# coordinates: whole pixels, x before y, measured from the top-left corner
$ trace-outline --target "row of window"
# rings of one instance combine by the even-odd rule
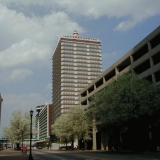
[[[82,48],[76,47],[62,46],[61,46],[61,49],[65,49],[63,50],[67,49],[74,50],[78,50],[91,51],[101,52],[101,50],[99,49],[88,48],[90,49],[86,48]]]
[[[80,67],[70,66],[61,66],[61,69],[66,69],[79,70],[83,70],[94,71],[92,70],[97,71],[103,72],[102,71],[102,69],[98,68],[90,68],[86,67],[88,68],[84,67]]]
[[[60,101],[61,99],[59,97],[57,101],[60,103],[55,104],[55,102],[52,103],[54,103],[53,107],[54,105],[54,112],[58,111],[61,105]]]
[[[71,79],[67,78],[63,78],[62,77],[61,82],[66,81],[77,82],[90,83],[92,82],[92,80],[88,80],[78,79]]]
[[[40,114],[41,116],[44,115],[44,117],[47,112],[47,106],[44,106],[41,110]]]
[[[69,95],[70,94],[79,95],[79,92],[63,92],[62,90],[61,95]]]
[[[61,113],[65,113],[68,112],[68,109],[61,109]]]
[[[98,63],[100,64],[90,64],[82,63],[68,62],[61,62],[61,65],[69,65],[80,66],[84,66],[88,67],[95,66],[93,67],[97,66],[95,67],[101,67],[102,68],[101,62]]]
[[[45,124],[44,122],[43,125],[40,121],[39,123],[39,127],[41,128],[41,131],[43,131],[47,129],[46,127],[47,125],[47,120]]]
[[[46,129],[45,126],[47,126],[47,120],[43,121],[42,119],[40,122],[39,120],[39,125],[41,129]],[[46,118],[47,118],[47,117],[46,116]]]
[[[72,63],[75,62],[84,62],[89,63],[93,62],[94,63],[98,63],[102,64],[103,63],[99,60],[101,59],[96,60],[92,60],[80,59],[66,58],[61,58],[61,61],[67,60],[65,61],[71,61]]]
[[[71,103],[78,104],[79,102],[80,101],[70,100],[61,100],[61,102],[62,104],[67,103]]]
[[[94,58],[92,54],[91,56],[86,55],[82,56],[84,55],[80,55],[66,54],[61,54],[62,57],[68,57],[79,58],[83,59],[81,58],[89,59],[93,59],[102,60],[101,57],[94,56]]]
[[[76,46],[81,46],[85,47],[98,48],[100,49],[101,47],[98,45],[89,44],[77,43],[73,43],[65,42],[61,42],[61,45],[65,45]]]
[[[56,90],[54,87],[53,94],[53,98],[54,100],[58,98],[56,97],[59,97],[61,90],[58,88],[60,87],[56,88]]]
[[[61,90],[71,90],[78,91],[82,90],[82,88],[78,88],[66,87],[61,87]]]
[[[79,74],[88,74],[86,75],[97,74],[95,75],[100,74],[102,73],[100,72],[91,72],[81,71],[67,70],[61,70],[61,73],[66,73]]]
[[[67,98],[78,99],[79,99],[79,96],[61,96],[61,99]]]
[[[96,76],[92,76],[86,75],[88,76],[80,75],[72,75],[66,74],[62,74],[61,77],[67,77],[78,78],[82,78],[93,79],[98,77]]]
[[[77,87],[78,86],[87,86],[89,84],[85,84],[81,83],[83,84],[76,83],[78,84],[70,83],[61,83],[61,86],[65,86],[68,85]]]
[[[52,88],[54,92],[57,90],[59,90],[60,86],[60,83],[56,84],[54,84]],[[54,82],[53,81],[53,83],[54,83]]]
[[[78,54],[91,55],[101,56],[101,53],[89,52],[85,52],[83,51],[84,52],[80,51],[66,50],[61,50],[61,53],[67,53]]]
[[[61,108],[67,108],[70,107],[68,108],[75,107],[75,105],[71,105],[63,104],[62,103]]]
[[[56,117],[62,113],[59,111],[56,112],[54,112],[54,117]]]
[[[61,98],[57,97],[59,98],[54,98],[53,100],[54,106],[53,104],[54,108],[57,108],[58,104],[60,104],[60,100],[59,99]]]

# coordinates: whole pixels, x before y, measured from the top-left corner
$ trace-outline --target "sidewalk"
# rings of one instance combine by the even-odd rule
[[[28,154],[22,154],[21,151],[19,151],[12,149],[3,149],[5,150],[0,150],[0,160],[28,160],[29,156]],[[153,158],[158,159],[156,158],[160,159],[160,152],[142,152],[126,151],[116,151],[118,152],[114,151],[115,152],[100,150],[95,151],[91,150],[84,150],[83,152],[105,152],[107,154],[131,154],[136,155],[138,154],[147,156],[149,158]],[[82,152],[83,151],[81,150],[76,150],[74,151],[78,151]],[[48,150],[47,148],[46,150]],[[50,150],[52,150],[51,148]]]
[[[22,154],[21,151],[17,151],[13,149],[3,149],[5,150],[0,150],[0,160],[28,160],[29,155],[27,154]]]

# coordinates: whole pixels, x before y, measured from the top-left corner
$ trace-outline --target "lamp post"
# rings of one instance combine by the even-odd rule
[[[32,151],[31,148],[31,143],[32,139],[31,141],[32,137],[32,120],[33,112],[35,111],[31,110],[30,113],[31,120],[30,129],[30,150],[29,159],[27,160],[33,160],[32,154],[31,151]]]
[[[2,149],[4,149],[3,144],[3,136],[2,139]]]
[[[23,135],[24,131],[22,129],[22,149],[21,150],[23,154]]]

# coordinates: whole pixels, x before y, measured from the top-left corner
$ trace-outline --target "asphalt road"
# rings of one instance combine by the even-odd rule
[[[101,151],[97,152],[93,151],[63,151],[47,150],[43,149],[41,150],[33,150],[32,153],[34,160],[160,160],[160,153],[124,153],[114,153]]]

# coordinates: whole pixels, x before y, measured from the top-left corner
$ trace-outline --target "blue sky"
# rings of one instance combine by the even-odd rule
[[[104,71],[131,49],[151,32],[160,25],[160,0],[136,0],[132,1],[124,0],[62,0],[0,0],[0,71],[0,92],[4,101],[2,105],[2,113],[0,131],[0,138],[3,134],[2,129],[8,126],[12,112],[19,109],[25,112],[29,112],[31,109],[35,110],[36,106],[52,101],[51,96],[52,98],[52,56],[57,43],[60,37],[64,35],[72,35],[73,31],[77,30],[80,36],[91,38],[96,38],[102,41],[102,61],[103,71]],[[37,115],[35,111],[33,115]]]

